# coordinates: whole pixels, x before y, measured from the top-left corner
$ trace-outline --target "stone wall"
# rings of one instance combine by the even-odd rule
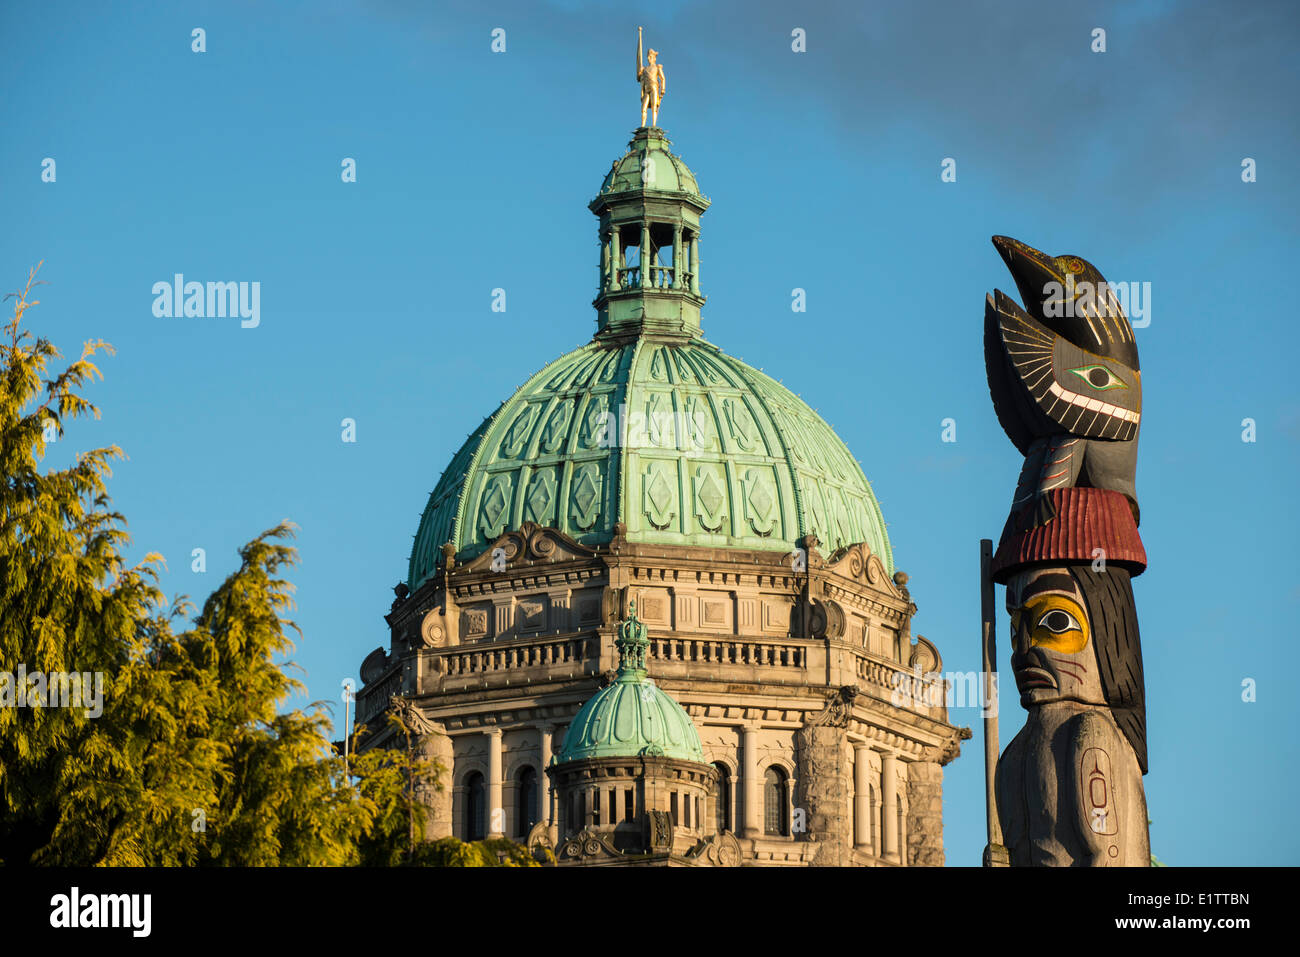
[[[943,842],[942,803],[942,790],[943,768],[936,762],[916,762],[909,765],[907,785],[908,803],[907,834],[907,861],[910,866],[943,866],[945,862]]]

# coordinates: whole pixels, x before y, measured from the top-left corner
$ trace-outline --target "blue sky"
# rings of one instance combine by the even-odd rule
[[[128,453],[109,486],[133,533],[132,556],[163,552],[166,592],[204,598],[236,564],[238,545],[285,517],[301,526],[296,618],[309,699],[338,700],[339,685],[387,635],[383,621],[427,496],[462,439],[534,370],[594,332],[596,221],[585,207],[640,120],[632,64],[637,24],[661,53],[669,84],[660,120],[712,202],[702,234],[705,336],[790,385],[835,426],[872,480],[919,611],[912,627],[939,645],[947,671],[979,669],[977,540],[999,534],[1021,461],[992,414],[980,350],[984,293],[1015,288],[988,238],[996,232],[1093,261],[1110,281],[1151,282],[1151,325],[1138,331],[1146,402],[1137,477],[1150,570],[1135,581],[1146,665],[1151,770],[1146,779],[1154,851],[1171,864],[1300,864],[1300,837],[1289,827],[1298,753],[1288,681],[1298,678],[1300,402],[1292,371],[1299,341],[1289,300],[1300,251],[1296,83],[1300,17],[1292,3],[657,4],[653,17],[618,3],[5,3],[0,10],[6,53],[0,145],[0,285],[12,290],[44,259],[34,325],[70,355],[100,336],[117,347],[90,393],[104,417],[72,426],[48,460],[56,465],[87,446],[116,443]],[[952,712],[976,734],[946,771],[945,820],[949,863],[977,864],[984,841],[982,727],[976,709]],[[191,279],[261,282],[261,323],[155,318],[151,286],[179,272]],[[1014,696],[1003,695],[1003,745],[1022,721]],[[190,572],[192,548],[207,549],[207,574]],[[357,183],[340,182],[342,158],[357,160]],[[1107,29],[1107,52],[1089,52],[1093,28]],[[342,418],[357,420],[357,443],[340,441]],[[808,312],[790,312],[793,288],[806,289]],[[508,290],[508,312],[490,311],[495,287]],[[207,53],[191,52],[192,28],[205,28]],[[506,53],[491,53],[491,30],[506,29]],[[939,181],[945,157],[957,160],[957,182]],[[1258,182],[1241,182],[1244,157],[1257,161]],[[807,53],[791,52],[792,29],[806,30]],[[957,420],[957,442],[941,442],[943,419]],[[1242,442],[1242,419],[1256,421],[1257,442]],[[44,158],[56,160],[56,182],[41,182]],[[1257,681],[1257,701],[1241,701],[1245,678]]]

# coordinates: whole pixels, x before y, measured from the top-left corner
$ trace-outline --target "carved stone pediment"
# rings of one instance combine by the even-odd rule
[[[387,669],[389,663],[387,654],[382,646],[373,650],[363,661],[360,668],[360,675],[364,685],[370,685],[379,679]]]
[[[917,634],[915,641],[912,645],[908,664],[911,669],[918,670],[923,674],[942,671],[942,659],[937,649],[931,641]]]
[[[602,858],[621,858],[626,856],[614,846],[605,835],[590,829],[585,829],[562,841],[556,856],[561,861],[569,860],[586,861]]]
[[[597,555],[597,551],[578,542],[554,528],[539,526],[531,522],[524,522],[518,530],[508,530],[501,535],[481,554],[464,565],[459,566],[459,574],[491,571],[494,563],[503,554],[507,569],[512,566],[528,563],[553,563],[591,559]]]
[[[835,574],[857,581],[864,582],[902,599],[903,594],[890,578],[882,562],[865,543],[856,543],[840,549],[827,560],[827,570]]]
[[[687,853],[686,857],[704,865],[727,867],[741,866],[742,860],[742,851],[740,843],[734,833],[728,831],[716,833],[701,841]]]

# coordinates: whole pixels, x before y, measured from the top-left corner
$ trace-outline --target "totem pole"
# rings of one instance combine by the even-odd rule
[[[1006,236],[992,239],[1016,281],[1025,308],[997,289],[986,301],[984,340],[987,379],[1000,425],[1025,459],[1002,536],[985,574],[1006,587],[1006,606],[1011,618],[1012,670],[1028,719],[997,762],[993,783],[997,810],[985,863],[1018,866],[1150,866],[1147,810],[1142,780],[1147,768],[1144,678],[1137,618],[1130,578],[1144,571],[1147,559],[1139,536],[1135,473],[1141,406],[1141,381],[1134,333],[1115,295],[1095,267],[1076,256],[1050,256]],[[992,648],[991,621],[985,620],[985,648]]]

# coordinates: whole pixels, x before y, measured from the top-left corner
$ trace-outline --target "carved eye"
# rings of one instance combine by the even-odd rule
[[[1043,628],[1055,634],[1061,634],[1073,630],[1080,630],[1080,625],[1073,615],[1062,609],[1056,608],[1050,610],[1039,619],[1037,627]]]
[[[1076,654],[1084,649],[1088,641],[1088,626],[1085,612],[1074,600],[1058,595],[1041,595],[1030,599],[1022,609],[1033,623],[1030,637],[1032,645],[1067,654]]]
[[[1112,389],[1127,388],[1127,384],[1104,365],[1095,364],[1068,370],[1084,379],[1092,389],[1099,391],[1107,391]]]

